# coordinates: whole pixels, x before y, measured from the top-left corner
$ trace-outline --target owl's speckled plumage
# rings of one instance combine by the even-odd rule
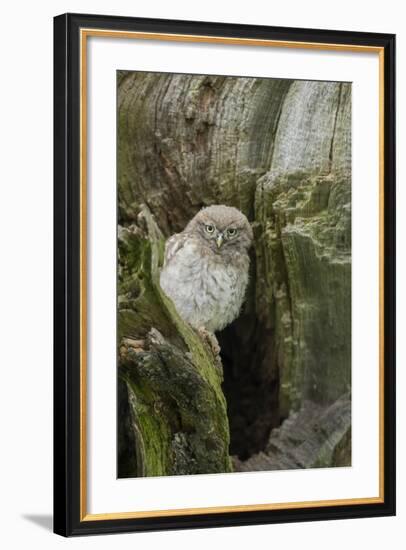
[[[166,243],[164,264],[160,277],[160,283],[163,290],[173,301],[180,315],[195,328],[204,328],[213,333],[224,328],[238,316],[243,302],[248,281],[249,261],[248,250],[252,243],[253,235],[251,227],[245,215],[235,208],[222,205],[213,205],[199,211],[182,232],[171,236]]]

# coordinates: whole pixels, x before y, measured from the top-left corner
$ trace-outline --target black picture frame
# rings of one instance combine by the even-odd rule
[[[288,522],[386,516],[395,515],[395,35],[385,34],[288,28],[94,15],[64,14],[54,18],[54,480],[54,532],[64,536],[172,529],[246,525]],[[383,423],[384,427],[384,488],[382,502],[283,509],[190,514],[162,517],[88,520],[81,516],[80,500],[81,436],[80,407],[81,384],[80,371],[81,352],[80,341],[80,161],[80,32],[82,28],[208,36],[288,41],[319,44],[356,45],[382,49],[384,60],[384,129],[383,177],[384,181],[384,290],[383,294],[384,397]]]

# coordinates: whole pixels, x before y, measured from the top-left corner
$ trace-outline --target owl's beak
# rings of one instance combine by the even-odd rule
[[[223,242],[223,235],[221,234],[219,234],[216,239],[216,243],[218,248],[220,248]]]

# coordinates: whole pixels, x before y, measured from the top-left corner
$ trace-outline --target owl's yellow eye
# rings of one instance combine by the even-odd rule
[[[229,228],[228,230],[227,228],[227,235],[230,237],[232,237],[236,236],[237,232],[237,229],[233,228]]]
[[[210,234],[212,234],[213,233],[215,228],[214,227],[212,224],[206,224],[205,227],[206,232]]]

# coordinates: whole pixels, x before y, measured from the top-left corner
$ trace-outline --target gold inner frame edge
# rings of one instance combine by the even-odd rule
[[[161,33],[81,28],[80,33],[80,260],[80,489],[80,521],[92,521],[183,516],[237,512],[244,512],[300,509],[351,505],[376,504],[383,503],[385,482],[384,477],[384,146],[384,47],[343,44],[223,37],[219,36],[187,35],[172,33]],[[379,497],[373,497],[262,504],[240,505],[143,511],[102,513],[92,514],[87,513],[87,409],[86,405],[87,387],[86,371],[87,367],[87,41],[87,37],[100,37],[204,43],[214,43],[230,45],[258,46],[363,53],[377,53],[379,57]]]

